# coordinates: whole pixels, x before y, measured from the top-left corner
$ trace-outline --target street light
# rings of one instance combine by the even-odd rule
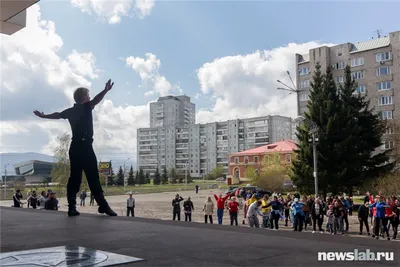
[[[282,90],[290,92],[290,94],[295,93],[297,94],[297,103],[298,115],[300,115],[300,114],[299,95],[298,94],[303,91],[305,91],[306,90],[301,90],[297,89],[296,85],[294,84],[293,80],[289,71],[287,71],[287,75],[288,75],[290,80],[292,84],[292,86],[290,86],[284,83],[279,80],[276,81],[285,87],[279,87],[276,89],[281,90]]]
[[[313,148],[313,164],[314,170],[313,174],[314,178],[315,194],[315,199],[318,195],[318,175],[317,154],[317,145],[318,139],[317,135],[318,131],[318,127],[316,123],[310,120],[309,120],[303,116],[298,116],[295,120],[295,121],[302,122],[306,122],[308,127],[308,131],[312,136],[311,140]]]
[[[124,179],[124,192],[125,194],[126,186],[126,178],[125,171],[126,173],[125,164],[129,159],[130,161],[130,158],[127,158],[124,162],[123,164],[124,168],[124,173],[123,171]]]
[[[5,173],[4,178],[4,199],[8,199],[6,198],[7,190],[7,168],[10,164],[11,163],[7,163],[4,168],[5,168],[4,175]]]

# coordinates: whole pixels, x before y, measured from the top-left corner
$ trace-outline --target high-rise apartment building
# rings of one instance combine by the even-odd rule
[[[150,104],[150,127],[158,127],[179,126],[183,126],[193,124],[195,124],[195,104],[190,102],[190,97],[184,95],[180,96],[169,96],[161,97],[155,102]]]
[[[228,154],[264,145],[285,139],[291,139],[292,135],[292,121],[290,117],[274,116],[255,117],[254,118],[230,120],[222,122],[216,122],[204,124],[191,124],[184,126],[172,126],[144,128],[137,130],[137,160],[138,168],[142,169],[146,172],[154,173],[156,169],[162,170],[165,165],[168,170],[174,168],[178,171],[187,171],[193,177],[201,177],[209,173],[218,166],[222,166],[228,173]]]
[[[332,66],[333,70],[333,77],[337,83],[343,83],[344,77],[344,69],[346,65],[350,65],[352,70],[352,74],[354,78],[358,83],[358,87],[355,93],[364,94],[369,98],[371,104],[380,115],[382,119],[393,120],[393,119],[400,120],[400,31],[390,33],[388,36],[373,39],[365,42],[353,43],[346,43],[330,47],[324,46],[312,49],[305,55],[296,54],[297,82],[297,88],[302,91],[298,95],[299,114],[305,113],[309,92],[310,83],[314,72],[316,63],[320,63],[322,71],[325,72],[328,66]]]

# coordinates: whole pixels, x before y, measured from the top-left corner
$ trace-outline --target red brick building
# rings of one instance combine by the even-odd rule
[[[279,154],[283,163],[291,164],[292,160],[294,156],[294,150],[298,149],[295,142],[291,140],[285,140],[240,152],[234,153],[229,155],[229,172],[227,182],[233,184],[237,184],[249,181],[246,177],[246,171],[248,167],[253,167],[257,173],[258,172],[261,171],[263,161],[265,157],[271,154]]]

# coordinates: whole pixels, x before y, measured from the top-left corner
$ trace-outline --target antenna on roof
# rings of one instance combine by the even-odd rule
[[[377,29],[377,30],[373,32],[377,35],[378,39],[381,38],[381,35],[383,31],[379,29]]]

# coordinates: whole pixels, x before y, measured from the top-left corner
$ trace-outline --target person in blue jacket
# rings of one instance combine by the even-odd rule
[[[303,224],[305,216],[305,215],[302,209],[304,205],[304,203],[303,202],[299,202],[299,198],[295,198],[294,202],[291,207],[293,211],[294,217],[294,231],[298,231],[301,232],[303,228]]]
[[[390,239],[387,227],[383,222],[384,222],[386,212],[386,208],[390,208],[390,207],[384,200],[383,196],[380,196],[379,198],[379,202],[376,202],[369,206],[371,211],[374,206],[376,209],[374,232],[376,239],[379,239],[379,231],[381,226],[383,226],[383,230],[387,235],[389,241]]]

